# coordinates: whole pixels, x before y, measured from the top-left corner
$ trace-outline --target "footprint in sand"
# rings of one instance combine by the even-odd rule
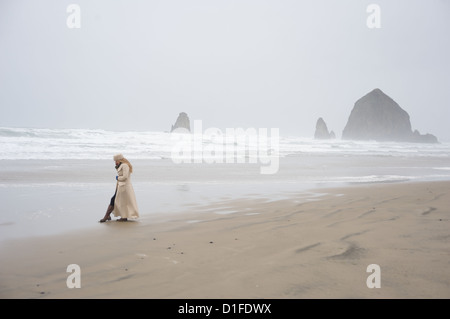
[[[360,247],[355,244],[342,241],[338,241],[334,242],[320,242],[309,245],[304,246],[299,248],[295,250],[295,253],[302,253],[308,251],[317,254],[322,257],[333,260],[337,260],[356,259],[360,257],[364,253],[364,249]]]
[[[422,211],[421,215],[425,216],[426,215],[427,215],[436,210],[436,208],[434,207],[428,207],[426,210]]]
[[[174,260],[169,257],[164,257],[165,259],[173,263],[173,264],[177,264],[180,263],[176,260]]]
[[[357,259],[364,253],[364,249],[360,247],[353,243],[344,243],[348,246],[342,251],[342,250],[339,251],[335,254],[326,257],[328,258],[326,259],[337,260]]]

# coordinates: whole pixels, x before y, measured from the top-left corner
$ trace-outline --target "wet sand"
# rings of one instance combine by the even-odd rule
[[[450,181],[427,182],[359,185],[355,187],[321,189],[316,193],[300,192],[279,200],[245,197],[192,206],[189,213],[166,215],[144,215],[141,219],[124,223],[113,221],[96,225],[93,229],[69,232],[60,235],[12,240],[0,246],[0,298],[266,298],[450,298],[450,276],[448,270],[450,263]],[[81,288],[68,289],[66,282],[69,274],[66,267],[71,264],[78,264],[81,270]],[[366,268],[372,264],[380,265],[380,288],[368,288],[366,281],[371,274]]]

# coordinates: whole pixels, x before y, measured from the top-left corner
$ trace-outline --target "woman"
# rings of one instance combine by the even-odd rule
[[[138,218],[139,216],[135,195],[130,176],[133,171],[133,168],[130,162],[120,154],[116,154],[113,158],[115,162],[118,175],[116,178],[117,181],[115,195],[112,197],[105,216],[98,222],[105,222],[111,219],[110,215],[113,211],[116,217],[121,217],[116,221],[126,221],[130,218]]]

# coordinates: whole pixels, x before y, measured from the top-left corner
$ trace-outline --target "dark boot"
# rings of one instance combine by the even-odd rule
[[[111,220],[110,214],[113,212],[114,208],[114,206],[110,205],[109,205],[104,217],[100,220],[98,221],[102,223],[108,221],[106,220]]]

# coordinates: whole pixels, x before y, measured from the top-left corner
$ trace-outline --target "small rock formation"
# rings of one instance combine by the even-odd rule
[[[379,89],[374,89],[356,102],[352,110],[347,123],[343,131],[342,139],[359,140],[394,141],[405,142],[438,143],[437,138],[432,134],[421,135],[417,130],[412,132],[409,114],[404,110],[391,98],[384,93]]]
[[[427,133],[427,134],[422,135],[418,130],[413,131],[412,142],[423,143],[439,143],[437,137],[432,134]]]
[[[333,139],[335,138],[335,134],[333,131],[329,132],[326,124],[324,120],[320,117],[317,121],[316,124],[316,128],[314,136],[315,139]]]
[[[171,132],[174,132],[176,130],[179,132],[185,131],[190,132],[190,121],[188,116],[185,112],[181,112],[178,117],[174,125],[172,125],[171,130]]]

